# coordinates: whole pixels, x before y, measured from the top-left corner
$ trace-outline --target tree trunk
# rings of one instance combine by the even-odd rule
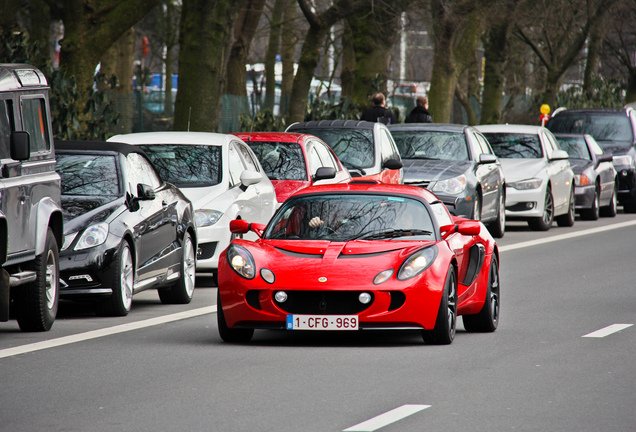
[[[636,68],[630,68],[628,77],[626,93],[625,104],[636,102]]]
[[[280,51],[281,37],[281,30],[282,26],[286,0],[275,0],[270,23],[270,32],[267,51],[265,58],[266,93],[264,106],[267,109],[273,110],[275,102],[276,82],[276,58]]]
[[[280,116],[287,116],[289,111],[289,102],[291,99],[294,77],[294,61],[297,39],[295,31],[296,27],[297,9],[295,0],[286,0],[282,25],[281,29],[282,33],[281,40],[281,54],[282,66],[280,112]]]
[[[135,33],[131,27],[111,48],[108,49],[101,62],[101,66],[100,71],[108,78],[114,74],[117,78],[118,84],[115,88],[111,90],[111,95],[117,105],[117,109],[119,113],[119,120],[117,124],[111,132],[115,134],[132,132],[133,116],[133,93],[132,89],[134,56],[135,52]]]
[[[590,97],[592,96],[595,90],[593,84],[598,74],[601,52],[603,43],[607,29],[606,23],[606,16],[598,21],[594,22],[590,30],[590,34],[588,40],[588,47],[584,73],[583,92]]]
[[[492,23],[492,24],[484,39],[484,54],[485,58],[484,75],[484,87],[482,95],[482,102],[480,124],[497,124],[502,122],[502,111],[504,88],[505,67],[507,59],[507,42],[510,31],[510,20],[506,17],[502,17],[502,19]]]
[[[233,0],[184,0],[180,26],[179,81],[180,82],[175,105],[174,130],[208,131],[217,132],[221,91],[223,87],[233,24],[236,18],[237,8]]]
[[[33,64],[42,69],[51,64],[51,54],[52,50],[50,44],[51,37],[50,33],[51,25],[51,15],[49,6],[44,1],[36,1],[31,9],[31,27],[29,30],[29,35],[32,42],[37,41],[39,49]]]
[[[356,65],[355,51],[353,41],[353,34],[350,26],[347,21],[345,23],[342,38],[342,65],[340,79],[341,77],[342,98],[352,99],[354,94],[354,89]]]

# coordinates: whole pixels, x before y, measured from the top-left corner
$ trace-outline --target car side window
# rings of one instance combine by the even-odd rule
[[[241,173],[245,170],[244,166],[238,151],[234,143],[230,143],[229,150],[229,164],[228,164],[230,175],[230,187],[240,184],[240,177]]]
[[[331,152],[323,144],[318,142],[314,142],[314,148],[318,154],[321,162],[321,166],[326,167],[332,167],[337,170],[339,169],[334,158]]]
[[[546,149],[548,159],[552,158],[552,153],[559,148],[558,144],[556,144],[556,141],[552,138],[550,134],[542,133],[541,136],[542,141],[544,141]]]
[[[321,160],[315,147],[316,146],[310,146],[308,149],[308,153],[309,171],[311,176],[315,175],[317,169],[323,166]]]
[[[25,97],[21,99],[21,107],[23,127],[30,135],[30,151],[32,155],[41,152],[50,151],[51,146],[49,132],[46,126],[48,123],[45,100],[43,97],[29,98]]]
[[[443,203],[439,202],[435,202],[430,205],[433,214],[437,221],[439,226],[449,225],[453,223],[448,211]]]
[[[381,128],[380,133],[380,142],[381,162],[383,163],[388,160],[396,158],[396,154],[395,145],[392,145],[392,140],[387,131]]]
[[[471,155],[471,159],[477,161],[479,160],[479,155],[483,152],[481,148],[480,144],[476,136],[472,133],[468,133],[467,136],[467,140],[469,144],[470,148]]]
[[[481,151],[481,153],[486,154],[493,154],[494,156],[494,153],[485,137],[478,133],[476,133],[475,136],[479,144]]]
[[[0,142],[4,143],[0,147],[0,159],[10,158],[9,149],[9,144],[11,131],[13,130],[12,123],[13,114],[10,105],[11,100],[0,100]]]
[[[233,143],[236,147],[236,148],[243,158],[244,164],[245,162],[246,169],[258,172],[260,172],[260,169],[257,163],[253,157],[250,151],[246,146],[238,142]]]
[[[137,184],[145,184],[151,186],[154,190],[161,186],[162,182],[151,163],[138,153],[131,153],[126,157],[128,166],[127,174],[129,177],[129,182],[133,192],[136,193],[137,189]]]

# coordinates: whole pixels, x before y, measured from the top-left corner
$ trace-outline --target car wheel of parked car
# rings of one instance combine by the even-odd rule
[[[480,221],[481,219],[481,212],[482,208],[481,199],[479,192],[477,192],[474,198],[473,205],[473,210],[472,219],[475,220]]]
[[[443,293],[441,299],[435,326],[433,330],[423,330],[423,336],[424,342],[428,344],[445,345],[452,343],[456,332],[457,312],[457,279],[454,266],[451,265],[448,272]]]
[[[531,229],[535,231],[545,231],[549,230],[553,222],[554,218],[554,205],[551,190],[548,188],[546,191],[543,216],[534,218],[528,220],[528,224]]]
[[[555,218],[559,227],[570,227],[574,225],[575,221],[575,201],[574,188],[572,188],[570,194],[568,205],[568,212]]]
[[[493,332],[497,329],[499,320],[500,298],[500,291],[498,267],[498,263],[497,258],[493,255],[490,268],[488,286],[485,301],[483,306],[479,313],[472,315],[465,315],[462,317],[465,330],[468,332]]]
[[[217,319],[219,334],[223,341],[231,343],[248,342],[252,338],[254,331],[253,329],[232,329],[227,326],[223,312],[220,295],[217,290]]]
[[[130,245],[125,239],[120,246],[117,261],[114,268],[114,273],[116,276],[113,281],[112,294],[109,298],[97,304],[96,309],[97,315],[108,316],[123,316],[127,315],[131,308],[132,304],[134,281],[134,265]]]
[[[194,245],[190,234],[186,233],[183,240],[182,255],[179,280],[171,287],[167,289],[159,289],[158,292],[160,300],[164,304],[185,304],[190,303],[193,297],[195,286],[195,263],[196,261]]]
[[[505,214],[505,197],[503,193],[499,196],[499,205],[498,212],[496,220],[488,225],[488,229],[493,237],[498,238],[502,238],[505,233],[505,223],[506,219]]]
[[[599,192],[596,188],[595,191],[592,203],[592,207],[588,209],[582,209],[580,213],[581,219],[588,220],[598,220],[599,216]]]
[[[49,227],[47,234],[43,253],[37,256],[28,268],[36,272],[36,280],[18,290],[18,294],[15,299],[16,303],[16,316],[19,327],[23,331],[48,331],[52,326],[56,317],[59,301],[59,259],[57,243],[53,232]]]
[[[599,212],[600,216],[605,217],[615,217],[617,213],[617,202],[616,193],[614,192],[610,200],[610,204],[607,206],[600,208]]]

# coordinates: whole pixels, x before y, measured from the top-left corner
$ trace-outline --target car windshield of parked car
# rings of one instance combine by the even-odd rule
[[[307,181],[307,170],[301,147],[298,143],[279,142],[249,141],[248,144],[253,150],[270,180],[286,180]]]
[[[629,119],[626,115],[622,114],[611,115],[607,114],[583,113],[575,115],[574,114],[558,115],[552,118],[548,125],[550,130],[555,133],[565,133],[588,134],[595,138],[602,147],[608,145],[617,146],[616,141],[625,141],[624,146],[628,147],[632,145],[633,138],[631,126]]]
[[[401,157],[405,159],[425,159],[442,160],[463,161],[468,160],[468,148],[464,133],[441,132],[421,131],[409,131],[392,130],[391,133],[398,147]]]
[[[178,187],[206,187],[219,184],[222,178],[221,151],[221,146],[202,145],[154,144],[140,146],[149,157],[163,181],[169,182]]]
[[[558,137],[557,139],[559,143],[560,148],[568,153],[569,158],[576,159],[592,160],[592,158],[584,137]]]
[[[534,134],[514,133],[482,133],[487,139],[496,155],[500,158],[543,158],[543,153],[539,139],[538,135]]]
[[[118,179],[118,172],[114,155],[83,155],[67,154],[57,153],[57,159],[56,170],[61,177],[62,195],[86,196],[117,197],[122,193]]]
[[[432,219],[425,205],[418,200],[406,197],[360,194],[324,194],[326,195],[303,196],[287,201],[272,219],[263,235],[264,239],[345,241],[356,240],[434,240],[435,238]]]
[[[299,132],[311,134],[320,138],[329,145],[336,154],[341,163],[350,169],[373,167],[375,162],[374,154],[373,131],[370,129],[336,129],[319,128],[315,129],[292,130],[294,132]]]

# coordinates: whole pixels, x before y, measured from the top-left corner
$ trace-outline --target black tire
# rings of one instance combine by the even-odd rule
[[[617,213],[617,202],[616,195],[615,191],[614,191],[611,198],[609,206],[601,207],[599,212],[600,216],[605,217],[615,217]]]
[[[254,331],[253,329],[232,329],[227,326],[224,315],[219,292],[217,291],[217,319],[219,335],[223,341],[230,343],[241,343],[250,341],[253,335]]]
[[[189,233],[186,233],[183,240],[182,253],[180,268],[180,276],[177,282],[171,287],[167,289],[162,289],[158,290],[160,301],[164,304],[186,304],[190,303],[193,297],[195,286],[195,278],[196,271],[195,266],[196,260],[194,244]]]
[[[498,211],[497,218],[494,222],[490,223],[487,227],[489,231],[494,238],[503,238],[505,233],[505,223],[506,219],[505,214],[505,195],[501,192],[499,199],[499,207]]]
[[[596,187],[593,199],[592,206],[588,209],[582,209],[580,212],[581,219],[586,220],[598,220],[600,214],[599,199],[599,191]]]
[[[572,188],[570,194],[568,205],[568,210],[566,213],[555,218],[558,226],[563,227],[570,227],[574,225],[575,221],[575,201],[574,188]]]
[[[112,290],[112,295],[105,300],[97,304],[95,309],[97,314],[101,316],[126,316],[131,309],[134,283],[135,267],[130,246],[124,239],[120,245],[115,264]]]
[[[49,227],[47,234],[43,253],[37,256],[26,268],[35,271],[37,276],[35,281],[18,288],[15,300],[17,322],[22,331],[49,331],[55,320],[59,303],[59,257],[58,246],[53,232]]]
[[[445,345],[451,344],[454,339],[456,331],[457,315],[457,279],[455,269],[451,264],[447,275],[443,292],[439,307],[435,326],[433,330],[424,330],[422,333],[423,339],[426,344]]]
[[[551,191],[549,188],[546,191],[543,216],[534,218],[528,220],[528,224],[531,229],[535,231],[546,231],[550,229],[552,224],[554,220],[554,204]]]
[[[497,258],[493,255],[489,272],[488,285],[484,304],[479,313],[472,315],[464,315],[462,318],[465,330],[468,332],[493,332],[497,329],[499,321],[500,303],[500,283]]]

